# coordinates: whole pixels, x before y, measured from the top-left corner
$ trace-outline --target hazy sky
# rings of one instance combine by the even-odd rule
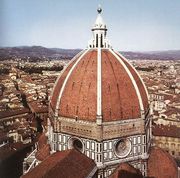
[[[6,46],[39,45],[47,47],[72,48],[85,48],[89,39],[91,38],[91,28],[95,21],[97,14],[96,10],[99,3],[102,5],[103,11],[103,16],[108,28],[108,36],[113,47],[118,50],[134,50],[138,51],[159,50],[180,49],[180,0],[0,0],[0,46]]]

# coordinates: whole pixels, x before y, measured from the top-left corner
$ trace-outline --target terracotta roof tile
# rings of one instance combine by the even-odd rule
[[[8,111],[10,110],[5,111],[1,111],[0,114],[0,119],[8,117],[10,117],[23,114],[30,113],[30,110],[26,108],[20,110],[19,109],[17,110],[12,110]]]
[[[61,76],[58,80],[56,85],[54,86],[53,91],[53,95],[51,97],[50,103],[52,107],[52,109],[55,109],[57,100],[58,98],[59,93],[65,79],[71,68],[78,58],[79,57],[75,58],[75,60],[69,64],[61,75]]]
[[[129,119],[138,118],[140,117],[140,110],[139,101],[134,87],[128,74],[125,69],[116,58],[116,57],[112,55],[109,51],[103,49],[102,54],[102,102],[103,120],[106,121]]]
[[[177,178],[178,176],[177,167],[176,163],[170,155],[169,153],[168,153],[164,150],[160,148],[156,147],[152,147],[150,151],[150,155],[148,161],[148,176],[158,178]]]
[[[112,121],[128,119],[132,119],[141,117],[139,100],[136,91],[132,82],[125,68],[112,53],[108,50],[102,49],[102,58],[101,62],[102,66],[102,109],[103,121],[107,122]],[[60,101],[59,108],[59,116],[74,118],[91,121],[96,121],[97,107],[97,50],[91,50],[84,55],[73,70],[67,81]],[[136,82],[140,92],[145,110],[149,109],[148,108],[148,101],[145,89],[139,77],[129,63],[121,59],[127,67],[133,76],[135,81]],[[58,96],[64,81],[67,75],[74,63],[72,62],[67,68],[58,80],[53,92],[51,100],[51,106],[54,111]]]
[[[45,105],[40,104],[42,103],[35,102],[32,102],[28,103],[28,104],[30,108],[33,113],[35,112],[36,113],[48,113],[48,107]]]
[[[96,119],[96,97],[97,99],[96,93],[97,89],[96,85],[97,77],[97,59],[96,61],[97,55],[97,51],[91,51],[93,52],[89,52],[85,55],[74,69],[67,82],[61,99],[59,114],[60,115],[62,116],[75,118],[76,116],[81,119],[95,121]]]
[[[160,136],[169,137],[180,138],[180,128],[174,125],[158,125],[154,124],[152,128],[152,132],[154,136]]]
[[[87,177],[96,166],[94,162],[94,161],[87,157],[83,154],[75,150],[65,150],[67,151],[57,152],[55,153],[50,156],[37,166],[29,172],[21,177],[26,178],[33,178],[31,177],[38,178],[83,178]]]
[[[127,163],[120,163],[119,166],[118,166],[110,177],[111,178],[143,178],[143,177],[140,171]]]
[[[121,57],[119,56],[121,59],[125,64],[130,71],[134,79],[135,80],[141,95],[143,101],[143,105],[145,109],[145,111],[147,111],[149,107],[148,101],[148,97],[146,93],[145,89],[142,82],[139,77],[135,71],[136,70],[132,68],[130,64]]]

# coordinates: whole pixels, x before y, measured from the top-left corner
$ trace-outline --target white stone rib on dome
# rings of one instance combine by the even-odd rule
[[[115,56],[122,65],[126,71],[129,76],[129,77],[131,80],[135,89],[136,93],[138,97],[140,107],[141,111],[144,111],[144,108],[142,98],[138,87],[131,73],[124,63],[123,62],[115,52],[111,49],[109,49],[111,53]]]
[[[70,76],[74,69],[82,58],[86,55],[84,54],[88,54],[87,53],[89,50],[90,49],[86,50],[79,56],[79,58],[72,67],[66,77],[64,82],[63,83],[61,90],[60,90],[57,102],[56,107],[55,116],[57,114],[58,116],[58,112],[59,106],[63,92],[67,82]]]

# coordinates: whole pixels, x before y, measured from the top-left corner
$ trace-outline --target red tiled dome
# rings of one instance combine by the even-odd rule
[[[152,147],[150,153],[150,155],[148,161],[148,172],[147,172],[149,177],[162,178],[177,178],[178,176],[178,169],[176,163],[170,155],[169,153],[168,153],[164,150],[160,148],[156,147]]]
[[[50,101],[50,106],[54,113],[56,111],[58,116],[81,119],[81,120],[96,121],[98,103],[97,105],[98,95],[98,81],[101,82],[101,104],[100,109],[102,113],[102,119],[104,122],[140,118],[141,116],[141,111],[147,112],[148,108],[148,99],[146,90],[144,85],[141,79],[134,68],[130,64],[124,57],[110,49],[102,49],[100,58],[102,59],[100,63],[101,67],[100,77],[101,75],[100,81],[98,79],[98,72],[99,68],[98,63],[98,53],[97,49],[89,49],[82,52],[75,57],[66,68],[63,72],[62,75],[58,78],[54,87]]]

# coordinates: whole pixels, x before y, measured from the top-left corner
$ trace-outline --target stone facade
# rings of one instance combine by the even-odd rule
[[[59,118],[52,117],[53,122],[48,126],[48,139],[51,146],[52,152],[61,151],[73,148],[76,148],[87,156],[95,161],[99,170],[99,177],[106,177],[110,175],[120,162],[128,162],[138,169],[140,169],[144,176],[146,173],[146,160],[148,157],[148,151],[150,147],[151,143],[151,116],[148,114],[144,120],[140,118],[138,119],[127,120],[108,123],[102,123],[102,125],[97,125],[96,123],[68,118],[58,117]],[[122,141],[130,143],[127,147],[128,150],[121,154],[119,154],[117,148],[117,144]]]

